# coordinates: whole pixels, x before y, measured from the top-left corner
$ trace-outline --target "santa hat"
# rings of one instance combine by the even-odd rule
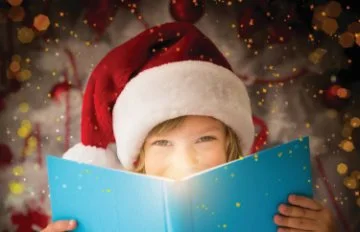
[[[242,81],[233,73],[229,64],[225,58],[213,43],[192,24],[175,22],[161,25],[147,30],[109,52],[96,67],[89,79],[83,101],[81,129],[81,143],[71,148],[64,154],[64,158],[111,168],[118,168],[120,163],[126,169],[133,169],[144,141],[149,132],[158,124],[170,119],[187,115],[210,116],[219,120],[233,129],[238,136],[243,155],[249,154],[254,138],[254,128],[249,97]],[[108,146],[116,143],[116,155]]]

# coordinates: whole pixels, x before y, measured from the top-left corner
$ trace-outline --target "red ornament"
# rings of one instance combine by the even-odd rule
[[[10,149],[6,144],[0,144],[0,167],[3,167],[8,165],[11,164],[13,158],[13,154]]]
[[[51,99],[55,100],[56,101],[60,101],[60,96],[64,93],[68,92],[72,86],[67,82],[65,81],[66,82],[62,82],[55,85],[50,92]]]
[[[24,214],[20,212],[16,212],[11,215],[11,220],[12,224],[17,225],[17,227],[16,232],[32,232],[34,231],[34,227],[37,227],[42,229],[46,227],[49,221],[49,216],[44,213],[40,210],[30,210],[25,214]]]
[[[106,28],[110,25],[111,21],[111,18],[115,16],[117,9],[115,2],[111,0],[92,0],[90,1],[83,1],[87,3],[86,4],[85,19],[90,27],[95,30],[99,37],[100,36],[105,32]]]
[[[251,154],[252,154],[260,150],[266,145],[268,137],[268,128],[265,122],[261,119],[259,117],[253,116],[253,122],[256,127],[257,127],[258,131],[251,149]]]
[[[195,23],[196,22],[202,17],[205,11],[205,0],[170,0],[170,12],[172,16],[176,21],[185,22]]]
[[[332,85],[325,91],[323,100],[324,100],[325,105],[327,105],[327,107],[332,108],[339,110],[340,110],[345,107],[348,102],[349,102],[350,96],[350,91],[346,89],[339,85]]]
[[[274,24],[270,24],[267,29],[268,33],[268,40],[270,44],[288,43],[291,39],[293,35],[293,31],[289,28],[288,24],[284,23],[272,23]]]

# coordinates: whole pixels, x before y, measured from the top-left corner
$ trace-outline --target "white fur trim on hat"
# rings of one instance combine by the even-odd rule
[[[106,149],[100,148],[93,146],[86,146],[81,143],[79,143],[69,149],[63,156],[64,159],[66,159],[83,163],[90,164],[94,165],[108,168],[121,169],[123,168],[120,163],[114,152],[108,148]]]
[[[210,62],[198,61],[183,61],[171,63],[148,69],[140,73],[128,83],[117,99],[113,111],[113,126],[117,149],[117,155],[123,166],[128,169],[133,169],[133,163],[137,160],[140,149],[147,135],[153,127],[167,120],[178,117],[188,115],[211,116],[221,121],[232,128],[239,137],[241,149],[244,155],[248,154],[251,148],[254,137],[254,128],[249,97],[245,86],[241,80],[231,71],[221,66],[216,65]]]

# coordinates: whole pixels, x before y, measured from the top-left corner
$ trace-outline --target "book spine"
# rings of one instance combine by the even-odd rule
[[[165,215],[165,225],[167,229],[166,232],[193,232],[192,227],[191,202],[190,194],[187,182],[178,181],[180,182],[173,181],[175,182],[165,182],[163,183]]]

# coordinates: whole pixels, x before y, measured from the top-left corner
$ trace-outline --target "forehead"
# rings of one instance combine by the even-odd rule
[[[200,133],[208,131],[212,131],[216,130],[223,131],[225,127],[223,123],[211,117],[203,116],[188,116],[177,119],[168,121],[162,124],[155,128],[154,132],[149,135],[158,135],[162,136],[167,135],[176,134],[180,132],[183,133]]]

